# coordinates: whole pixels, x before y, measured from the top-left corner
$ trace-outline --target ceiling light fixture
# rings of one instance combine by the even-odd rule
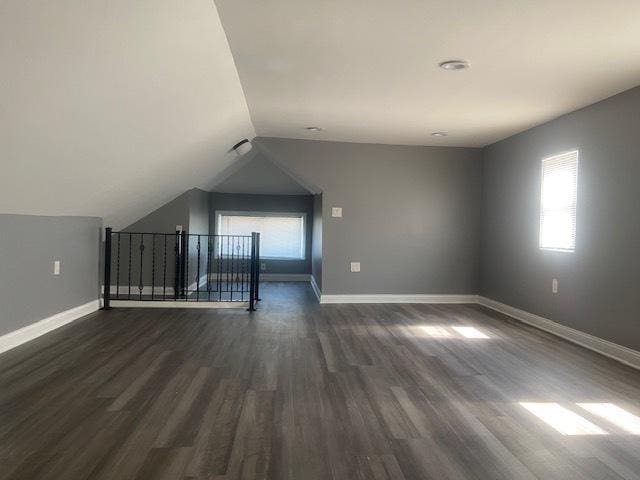
[[[439,63],[439,67],[445,70],[453,71],[466,69],[469,68],[468,62],[463,60],[450,60]]]
[[[443,132],[439,131],[437,132],[433,132],[432,131],[431,136],[436,137],[445,137],[449,134],[447,132]]]
[[[243,139],[232,147],[232,148],[236,153],[239,157],[247,153],[252,150],[252,146],[251,142],[247,139]]]
[[[323,128],[315,126],[311,126],[309,127],[305,127],[305,130],[309,132],[315,133],[323,131]]]

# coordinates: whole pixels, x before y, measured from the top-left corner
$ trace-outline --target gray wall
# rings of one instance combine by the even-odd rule
[[[99,298],[99,266],[102,219],[91,217],[52,217],[0,214],[0,336],[53,315]],[[53,276],[53,260],[61,260],[61,275]]]
[[[216,185],[212,190],[222,193],[272,194],[279,195],[309,195],[308,191],[259,152],[247,154],[248,159],[242,158],[230,168],[230,174]]]
[[[637,182],[640,177],[640,88],[636,88],[485,148],[484,158],[483,231],[481,293],[485,296],[545,317],[568,326],[635,349],[640,349],[640,305],[637,298],[640,291],[640,216],[637,209],[640,204],[640,189]],[[543,157],[574,148],[580,149],[576,249],[574,253],[542,252],[538,247],[540,184],[540,162]],[[551,294],[551,278],[559,279],[559,294]]]
[[[182,225],[184,230],[188,230],[189,222],[190,190],[180,195],[171,201],[165,204],[139,220],[123,229],[123,231],[134,232],[145,232],[168,233],[176,231],[176,225]]]
[[[306,237],[305,260],[273,260],[263,259],[261,263],[266,263],[266,269],[263,273],[300,274],[311,274],[311,254],[313,214],[313,196],[309,195],[260,195],[211,192],[210,197],[210,226],[212,234],[216,232],[216,211],[250,211],[273,212],[297,212],[306,213]]]
[[[311,185],[323,194],[323,253],[322,272],[323,294],[475,294],[479,287],[479,253],[482,156],[481,149],[377,145],[258,137],[254,142],[271,160],[307,185]],[[350,273],[349,261],[361,261],[362,273]],[[331,209],[335,206],[343,208],[344,218],[331,218]]]
[[[210,220],[209,207],[209,193],[199,189],[193,189],[188,192],[189,196],[189,221],[187,227],[186,227],[191,234],[209,234],[209,224]]]
[[[322,244],[322,227],[323,223],[322,194],[314,195],[313,212],[312,237],[312,274],[318,287],[322,290],[322,263],[323,257]]]

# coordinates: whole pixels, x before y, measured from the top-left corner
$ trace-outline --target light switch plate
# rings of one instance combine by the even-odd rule
[[[350,268],[351,272],[359,272],[361,271],[361,267],[360,262],[351,262],[350,264]]]
[[[332,217],[334,217],[338,218],[342,217],[342,208],[340,207],[332,207]]]
[[[557,294],[558,292],[558,280],[554,278],[553,280],[552,278],[552,293]]]
[[[59,260],[55,260],[54,263],[53,274],[56,275],[60,275],[60,262]]]

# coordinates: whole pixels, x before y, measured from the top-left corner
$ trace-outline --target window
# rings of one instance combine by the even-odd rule
[[[578,159],[578,150],[542,159],[542,168],[541,208],[540,223],[540,249],[570,252],[575,251],[576,230]]]
[[[260,257],[268,259],[300,260],[305,258],[305,213],[276,213],[254,212],[217,212],[217,233],[221,235],[249,235],[253,232],[260,232]]]

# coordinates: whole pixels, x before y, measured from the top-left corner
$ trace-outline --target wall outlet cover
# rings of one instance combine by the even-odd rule
[[[361,267],[360,262],[351,262],[350,264],[350,268],[351,272],[359,272],[361,271]]]
[[[558,280],[554,278],[553,280],[552,278],[552,293],[557,294],[558,292]]]
[[[55,262],[54,260],[53,273],[55,275],[60,275],[60,262],[61,261],[57,260]]]
[[[262,261],[260,265],[261,271],[266,271],[267,269],[267,264],[263,262]]]
[[[332,217],[334,217],[338,218],[342,217],[342,208],[340,207],[332,207]]]

